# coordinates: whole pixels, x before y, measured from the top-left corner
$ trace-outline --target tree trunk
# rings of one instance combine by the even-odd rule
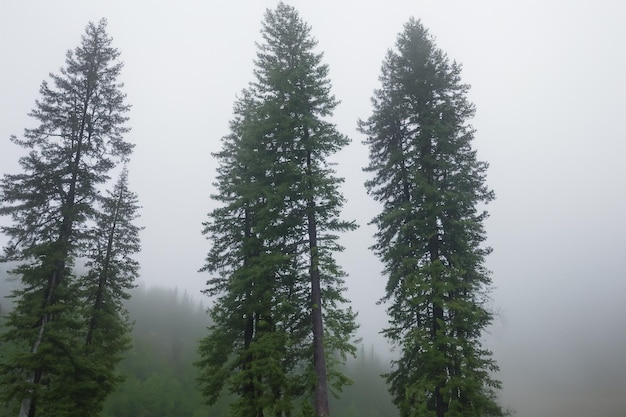
[[[107,246],[101,272],[98,278],[98,285],[93,313],[90,319],[88,331],[86,338],[86,345],[91,345],[93,340],[93,334],[97,326],[97,316],[102,307],[104,293],[107,283],[111,258],[113,250],[114,240],[116,230],[119,219],[119,212],[124,196],[123,190],[120,190],[120,192],[114,212],[113,221],[109,233],[107,241]]]
[[[325,354],[323,340],[323,328],[320,275],[319,266],[319,255],[317,241],[317,228],[315,212],[315,203],[312,196],[308,198],[307,207],[307,212],[310,259],[311,294],[312,312],[313,350],[313,357],[316,379],[314,397],[315,410],[317,417],[329,417],[328,391],[325,358]],[[307,153],[307,165],[308,185],[310,190],[312,189],[311,176],[312,172],[311,161],[311,154]]]
[[[433,305],[432,330],[432,340],[437,348],[445,354],[445,350],[442,345],[438,340],[441,336],[438,333],[444,320],[443,294],[434,294]],[[444,417],[447,411],[447,407],[441,394],[442,383],[439,382],[435,387],[434,392],[436,417]],[[431,263],[435,262],[439,260],[439,236],[436,234],[429,239],[429,250]],[[433,274],[432,278],[434,287],[438,286],[441,278],[438,274]],[[441,379],[445,379],[447,370],[446,365],[442,369],[437,370]]]

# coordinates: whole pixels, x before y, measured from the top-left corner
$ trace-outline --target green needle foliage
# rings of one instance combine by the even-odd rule
[[[137,195],[128,189],[128,171],[124,168],[114,188],[101,198],[101,210],[96,217],[96,223],[89,244],[88,261],[86,265],[90,270],[80,281],[84,307],[83,315],[86,326],[83,359],[93,366],[89,373],[74,373],[74,380],[67,385],[81,387],[73,398],[76,409],[81,410],[83,416],[94,416],[98,414],[106,397],[123,378],[116,373],[116,367],[130,347],[130,333],[131,325],[123,301],[130,298],[129,292],[138,276],[139,264],[131,257],[140,250],[139,233],[141,229],[132,223],[138,216],[139,205]]]
[[[356,329],[355,317],[342,294],[344,274],[333,258],[333,254],[343,249],[337,242],[337,233],[355,229],[354,223],[340,220],[339,215],[344,201],[338,189],[343,179],[338,178],[327,158],[347,144],[349,140],[326,120],[338,103],[331,94],[327,66],[322,63],[322,55],[314,51],[317,42],[310,36],[310,29],[293,8],[282,3],[266,12],[262,33],[263,41],[258,47],[255,73],[256,79],[236,102],[230,135],[224,137],[222,151],[215,155],[220,162],[216,184],[217,192],[212,198],[222,205],[210,213],[204,231],[213,244],[204,269],[215,276],[208,281],[207,294],[216,298],[210,312],[214,324],[200,345],[200,384],[209,403],[215,402],[224,388],[238,396],[231,411],[233,416],[290,415],[312,413],[311,403],[319,416],[328,415],[328,379],[337,390],[348,382],[335,365],[356,349],[351,342]]]
[[[117,79],[123,65],[117,60],[119,52],[111,46],[112,41],[106,32],[106,20],[89,24],[78,48],[67,53],[65,65],[58,74],[50,74],[52,83],[43,82],[40,89],[40,97],[30,115],[39,126],[25,130],[23,138],[11,137],[12,141],[26,149],[29,153],[19,160],[23,173],[5,175],[0,182],[0,215],[9,216],[12,222],[0,230],[11,239],[5,250],[5,260],[17,261],[19,265],[12,272],[19,277],[22,286],[12,294],[15,306],[9,317],[1,339],[13,348],[0,359],[0,395],[2,400],[19,405],[21,416],[83,416],[91,414],[76,406],[76,400],[96,385],[106,386],[113,381],[103,380],[103,364],[85,356],[86,326],[82,283],[74,273],[74,264],[77,257],[89,255],[85,249],[93,247],[92,227],[99,217],[99,187],[109,180],[108,172],[119,162],[128,159],[133,146],[124,141],[126,114],[129,109]],[[78,379],[85,383],[68,386],[68,382]]]
[[[372,116],[359,124],[370,150],[370,162],[366,170],[374,175],[366,184],[369,194],[382,204],[382,212],[372,220],[378,228],[374,250],[383,261],[388,279],[384,301],[389,302],[390,323],[383,333],[400,348],[400,357],[394,363],[394,370],[387,375],[394,401],[403,416],[499,416],[505,414],[496,401],[496,391],[501,384],[490,375],[498,368],[489,351],[481,347],[481,334],[493,319],[487,305],[491,277],[483,264],[490,249],[482,245],[485,239],[483,223],[488,213],[477,209],[478,204],[490,202],[495,197],[485,184],[486,163],[477,160],[475,151],[470,147],[475,133],[468,121],[474,114],[474,107],[466,97],[469,87],[460,81],[461,67],[436,47],[433,39],[419,21],[410,20],[397,38],[396,49],[389,51],[383,64],[380,89],[375,91]]]

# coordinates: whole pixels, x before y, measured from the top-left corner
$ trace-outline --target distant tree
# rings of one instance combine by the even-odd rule
[[[117,386],[114,392],[106,399],[103,410],[99,415],[103,417],[136,417],[140,416],[161,417],[224,417],[228,409],[227,403],[222,401],[214,407],[205,406],[196,381],[196,370],[192,364],[198,358],[197,349],[198,341],[206,335],[206,311],[185,293],[181,293],[173,289],[140,287],[130,290],[131,298],[123,303],[128,307],[129,317],[134,324],[132,332],[132,348],[118,366],[117,371],[125,376],[125,380]]]
[[[374,250],[383,261],[388,279],[384,300],[389,302],[390,323],[383,333],[402,350],[388,379],[395,403],[403,416],[500,416],[505,413],[496,402],[496,391],[501,384],[490,375],[498,368],[489,351],[481,346],[481,334],[492,319],[487,303],[491,277],[483,262],[491,249],[482,245],[485,239],[483,222],[488,212],[478,210],[477,205],[493,200],[494,196],[485,184],[486,163],[477,160],[475,151],[470,147],[475,133],[468,121],[474,114],[474,107],[466,97],[469,87],[460,81],[461,67],[436,47],[432,37],[419,21],[410,20],[398,37],[395,50],[389,51],[382,67],[381,88],[375,91],[372,116],[360,124],[360,131],[368,136],[365,142],[370,147],[370,162],[366,170],[374,175],[365,184],[371,196],[382,203],[382,212],[372,220],[378,228]]]
[[[224,385],[239,396],[232,415],[290,415],[300,404],[307,404],[312,393],[317,416],[328,416],[328,378],[339,388],[348,381],[333,363],[356,350],[351,342],[356,328],[355,317],[342,294],[344,275],[332,256],[343,249],[337,242],[337,233],[354,229],[354,223],[339,220],[343,199],[338,189],[342,180],[336,176],[327,158],[347,144],[349,140],[326,120],[338,104],[330,92],[327,66],[322,63],[322,55],[313,51],[317,42],[310,36],[310,28],[292,7],[280,3],[275,10],[267,10],[262,31],[263,43],[258,46],[255,79],[236,104],[230,135],[223,138],[223,150],[215,155],[220,161],[216,186],[218,193],[212,197],[223,205],[211,212],[204,231],[213,243],[204,269],[217,275],[208,281],[207,294],[217,298],[210,312],[214,323],[209,334],[201,343],[200,382],[209,401],[216,401]]]
[[[389,365],[376,354],[372,345],[367,351],[362,345],[355,360],[349,360],[344,368],[346,373],[355,383],[347,388],[342,392],[341,398],[335,399],[331,398],[331,406],[334,415],[345,417],[398,417],[399,413],[392,401],[392,397],[386,388],[386,381],[379,376],[389,371]]]
[[[133,146],[124,141],[126,113],[129,109],[117,79],[123,66],[117,59],[119,55],[106,31],[106,21],[102,20],[97,24],[89,23],[78,47],[67,53],[65,65],[58,74],[51,74],[52,86],[44,80],[40,89],[41,97],[30,114],[39,126],[25,130],[23,139],[11,138],[13,142],[27,149],[30,153],[19,160],[23,173],[4,176],[0,182],[0,215],[10,216],[13,224],[0,228],[10,239],[5,251],[5,259],[19,261],[20,265],[12,271],[20,277],[22,286],[12,294],[16,305],[9,317],[2,339],[20,347],[12,354],[0,359],[0,385],[4,386],[3,399],[21,401],[20,416],[51,415],[82,415],[73,408],[62,385],[77,372],[87,372],[82,366],[90,366],[81,358],[85,333],[80,284],[73,272],[74,260],[84,254],[90,240],[89,227],[98,209],[98,187],[109,180],[108,172],[121,160],[128,159]]]

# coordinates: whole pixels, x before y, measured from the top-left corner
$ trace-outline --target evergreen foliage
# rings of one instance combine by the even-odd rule
[[[481,334],[493,318],[486,305],[491,278],[483,263],[490,250],[482,245],[485,239],[483,224],[488,212],[478,210],[477,205],[493,200],[494,196],[485,184],[486,163],[477,160],[475,151],[470,147],[475,133],[468,121],[474,114],[474,107],[466,97],[469,87],[460,81],[461,67],[437,48],[432,37],[419,21],[410,20],[398,37],[395,50],[389,51],[383,64],[380,89],[376,90],[373,100],[373,114],[359,125],[370,149],[370,162],[365,170],[373,174],[366,186],[369,194],[382,204],[382,212],[372,220],[378,228],[374,250],[383,261],[388,279],[384,300],[389,302],[390,323],[383,333],[402,350],[400,356],[394,363],[394,370],[387,375],[391,391],[402,416],[499,416],[505,414],[496,401],[496,391],[501,384],[490,375],[498,368],[489,351],[481,346]]]
[[[97,213],[95,227],[89,243],[88,261],[86,265],[90,271],[80,281],[80,288],[84,295],[84,309],[83,314],[86,330],[82,359],[98,366],[86,375],[75,373],[75,380],[69,384],[83,386],[80,393],[74,398],[75,408],[82,411],[83,416],[96,415],[106,397],[122,379],[116,372],[116,367],[130,346],[130,338],[129,334],[131,326],[123,301],[130,297],[128,291],[134,287],[134,282],[138,275],[139,264],[131,257],[140,250],[139,234],[140,228],[132,223],[138,216],[138,197],[128,189],[128,173],[125,167],[112,191],[101,198],[101,211]]]
[[[44,80],[40,89],[41,97],[30,114],[39,126],[25,130],[23,138],[11,137],[12,141],[28,150],[28,154],[19,160],[23,173],[5,175],[0,182],[0,215],[9,216],[13,223],[0,229],[10,240],[5,249],[5,258],[19,263],[11,272],[19,277],[21,285],[12,295],[15,306],[9,316],[1,339],[12,346],[11,351],[0,359],[0,383],[2,400],[15,404],[21,402],[20,415],[86,416],[95,413],[102,397],[91,398],[85,394],[100,390],[102,385],[110,389],[109,372],[112,366],[85,356],[86,333],[83,282],[76,275],[74,264],[78,257],[90,255],[85,249],[93,247],[92,225],[99,219],[99,187],[109,180],[109,171],[130,155],[133,147],[122,138],[128,130],[125,124],[129,107],[117,81],[122,65],[118,60],[119,52],[111,46],[112,41],[106,32],[106,21],[102,20],[97,24],[89,23],[78,47],[66,55],[65,65],[58,74],[50,74],[52,85]],[[115,347],[113,356],[120,354]]]
[[[223,138],[223,150],[215,155],[219,161],[215,200],[222,205],[210,213],[204,231],[213,244],[204,269],[215,276],[208,281],[207,294],[216,298],[210,313],[214,324],[200,345],[200,385],[210,404],[216,401],[224,388],[238,396],[232,410],[232,416],[291,415],[310,408],[312,394],[317,415],[328,415],[327,376],[337,390],[348,382],[335,365],[355,350],[350,340],[356,331],[355,317],[342,294],[344,274],[333,258],[333,253],[343,249],[337,242],[337,233],[354,229],[355,224],[338,219],[344,199],[337,189],[343,180],[336,176],[327,158],[347,144],[349,140],[326,120],[338,103],[330,92],[327,66],[322,63],[322,55],[314,51],[316,44],[310,34],[310,28],[292,7],[280,3],[275,10],[267,10],[262,31],[263,43],[258,46],[255,74],[256,78],[235,105],[231,134]]]

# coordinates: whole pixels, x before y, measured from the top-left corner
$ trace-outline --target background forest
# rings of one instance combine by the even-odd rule
[[[125,378],[105,403],[101,417],[219,417],[225,415],[228,409],[228,399],[224,399],[211,407],[205,406],[196,382],[197,370],[192,363],[198,359],[197,348],[199,340],[206,335],[207,317],[204,306],[186,292],[167,288],[141,286],[132,291],[132,299],[127,304],[131,319],[134,323],[132,334],[132,347],[118,368]],[[346,365],[345,372],[353,381],[353,385],[346,387],[340,399],[331,398],[331,406],[335,415],[347,417],[390,417],[398,415],[381,374],[389,370],[386,362],[373,347],[362,345],[356,357]],[[0,270],[0,294],[8,294],[13,282],[7,281],[4,272]],[[0,407],[0,417],[13,416],[8,410]],[[2,310],[5,314],[10,307],[7,301],[1,300]]]
[[[227,414],[229,400],[222,400],[212,407],[204,406],[195,378],[198,371],[191,364],[198,359],[197,352],[198,340],[206,335],[207,317],[202,306],[185,292],[170,289],[141,287],[133,292],[133,302],[129,304],[129,312],[135,323],[133,334],[133,347],[121,365],[121,371],[128,377],[106,402],[102,417],[219,417]],[[384,417],[397,415],[381,374],[386,371],[386,366],[373,349],[362,347],[356,360],[348,362],[345,372],[354,381],[353,385],[346,388],[340,400],[332,398],[331,405],[334,415],[349,417]]]

